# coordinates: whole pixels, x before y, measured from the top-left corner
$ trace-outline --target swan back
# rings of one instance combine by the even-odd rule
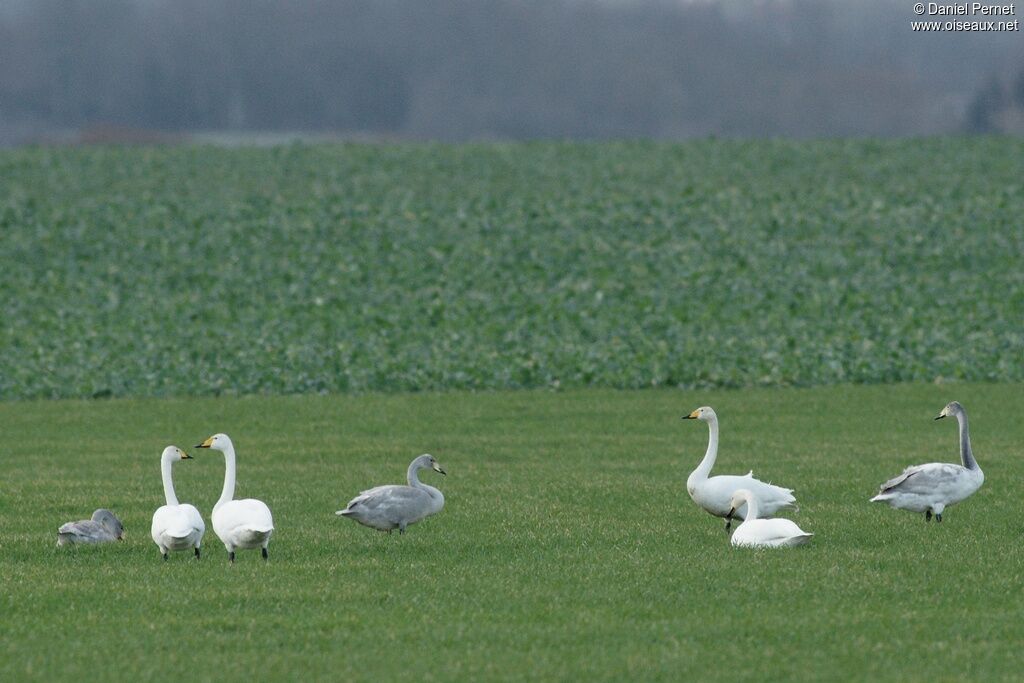
[[[802,531],[792,520],[781,518],[772,519],[754,519],[745,521],[738,526],[731,539],[732,545],[739,547],[763,547],[768,548],[791,547],[807,543],[814,534]]]
[[[66,523],[58,529],[58,545],[63,545],[71,543],[100,543],[123,539],[124,529],[120,520],[109,509],[96,509],[89,520],[82,520]]]

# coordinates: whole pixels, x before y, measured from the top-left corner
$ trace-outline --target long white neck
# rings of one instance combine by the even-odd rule
[[[753,494],[749,494],[744,497],[746,502],[747,510],[745,520],[753,520],[759,518],[759,506],[757,498]]]
[[[173,456],[171,457],[163,457],[161,460],[161,467],[162,479],[166,504],[170,506],[175,506],[179,505],[178,501],[176,497],[173,485],[172,476]]]
[[[717,417],[712,417],[708,420],[709,428],[709,441],[706,453],[703,459],[696,469],[691,473],[689,480],[701,481],[707,479],[716,459],[718,446],[719,434],[719,429]]]
[[[970,442],[967,416],[965,412],[961,411],[956,413],[956,415],[959,424],[960,446],[962,464],[966,469],[973,470],[980,469],[973,455]]]
[[[223,487],[220,498],[213,508],[215,509],[234,499],[234,492],[236,480],[236,458],[232,443],[228,442],[223,451],[225,459],[225,475]]]

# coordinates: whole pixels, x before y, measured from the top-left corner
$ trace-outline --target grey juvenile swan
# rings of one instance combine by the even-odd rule
[[[108,509],[97,509],[92,515],[91,520],[82,520],[65,523],[59,528],[57,546],[76,543],[102,543],[117,540],[123,540],[124,529],[120,520]]]
[[[874,502],[887,502],[892,507],[925,514],[925,520],[929,521],[934,513],[937,522],[941,522],[944,509],[963,500],[978,490],[984,481],[984,475],[973,455],[970,442],[966,410],[958,402],[954,401],[945,406],[935,420],[954,415],[959,423],[960,452],[962,465],[946,463],[931,463],[909,467],[900,474],[881,485],[879,493],[870,500]]]
[[[409,466],[407,474],[408,485],[390,485],[380,486],[361,492],[359,496],[351,500],[345,509],[337,511],[337,515],[350,518],[366,526],[390,533],[394,529],[398,527],[400,534],[404,534],[406,527],[440,511],[444,505],[444,496],[437,488],[421,483],[418,477],[419,469],[431,469],[443,475],[447,474],[432,455],[424,454],[415,458]]]

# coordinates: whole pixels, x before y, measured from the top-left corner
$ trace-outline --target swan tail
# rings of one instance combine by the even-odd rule
[[[267,539],[272,533],[275,528],[271,525],[250,525],[239,529],[240,540],[246,543],[258,542]]]

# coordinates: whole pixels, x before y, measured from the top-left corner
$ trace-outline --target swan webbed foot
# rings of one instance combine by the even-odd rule
[[[168,561],[168,553],[166,552],[164,552],[162,556],[164,561]]]
[[[234,564],[235,560],[235,554],[233,551],[229,551],[228,555],[229,559],[230,564]]]
[[[930,522],[932,517],[932,513],[931,510],[927,510],[925,513],[926,522]]]
[[[268,560],[269,558],[268,548],[264,547],[260,550],[262,550],[262,556],[264,560]]]
[[[194,552],[195,557],[197,560],[202,558],[201,557],[200,549],[199,547],[195,547]]]

